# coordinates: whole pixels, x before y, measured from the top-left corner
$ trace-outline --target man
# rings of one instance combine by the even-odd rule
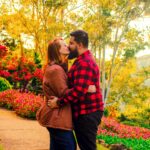
[[[62,106],[68,103],[71,103],[73,114],[73,118],[74,128],[79,146],[81,150],[96,150],[96,137],[98,126],[100,123],[103,112],[103,107],[102,96],[100,88],[100,82],[99,69],[91,53],[88,49],[88,34],[84,31],[80,30],[76,30],[78,31],[75,31],[70,34],[71,36],[69,45],[70,51],[71,51],[78,56],[68,73],[69,90],[63,97],[59,98],[53,97],[53,100],[50,100],[48,104],[52,108],[54,108]],[[87,92],[90,85],[96,86],[96,92],[90,93]]]

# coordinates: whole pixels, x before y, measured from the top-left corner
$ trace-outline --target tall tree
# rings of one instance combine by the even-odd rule
[[[143,15],[146,10],[147,6],[149,3],[148,1],[142,2],[144,1],[134,0],[105,0],[101,1],[97,0],[89,0],[85,2],[88,8],[84,14],[85,19],[85,13],[89,16],[86,20],[83,26],[83,28],[87,30],[90,34],[92,48],[95,47],[95,52],[96,51],[102,51],[97,54],[100,54],[98,58],[96,55],[96,58],[100,59],[101,63],[99,63],[101,67],[102,75],[102,83],[103,99],[106,104],[107,101],[109,96],[111,91],[110,92],[111,87],[114,77],[118,74],[120,69],[130,58],[135,56],[136,53],[140,50],[144,49],[144,45],[146,44],[140,32],[130,26],[130,22]],[[110,65],[109,70],[107,73],[105,69],[106,59],[106,55],[107,51],[109,54],[109,49],[112,49],[113,53],[111,57],[111,61]],[[119,63],[116,61],[118,57],[122,60]],[[95,42],[92,41],[95,40],[97,41]],[[96,42],[97,42],[96,47],[95,44]]]

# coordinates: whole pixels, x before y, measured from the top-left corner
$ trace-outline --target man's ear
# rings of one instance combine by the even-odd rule
[[[81,43],[78,44],[79,48],[83,48],[83,44]]]

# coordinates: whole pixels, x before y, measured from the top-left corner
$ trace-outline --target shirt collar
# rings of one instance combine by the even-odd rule
[[[90,54],[90,51],[88,50],[83,53],[84,54],[79,55],[77,59],[78,59],[78,60],[87,56]]]

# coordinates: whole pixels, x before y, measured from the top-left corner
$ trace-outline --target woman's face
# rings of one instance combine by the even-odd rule
[[[66,44],[63,40],[60,40],[60,43],[61,47],[59,51],[61,55],[69,55],[69,51],[70,52]]]

